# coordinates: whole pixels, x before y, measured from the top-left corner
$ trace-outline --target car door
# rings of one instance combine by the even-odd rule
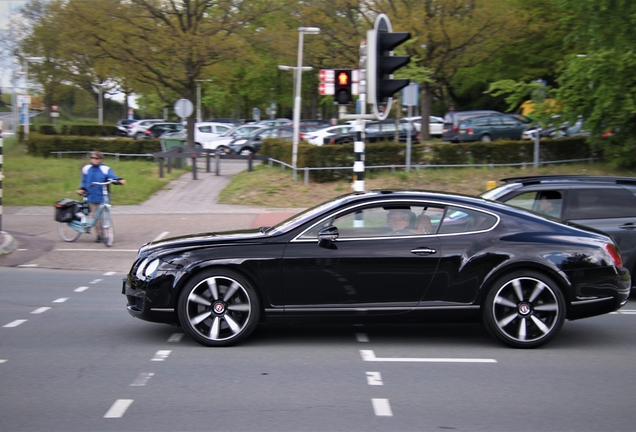
[[[522,138],[522,134],[525,129],[526,125],[515,119],[511,117],[502,116],[502,131],[501,138],[519,140]]]
[[[611,236],[616,243],[627,268],[631,271],[635,270],[636,258],[636,196],[628,190],[621,187],[571,188],[567,190],[564,206],[563,218],[579,224],[592,227],[605,232]]]
[[[291,312],[310,311],[324,313],[361,311],[388,314],[405,312],[414,308],[422,297],[435,273],[439,260],[439,241],[435,235],[417,229],[417,216],[434,207],[425,203],[392,201],[369,204],[343,211],[330,217],[325,217],[289,243],[284,252],[282,281],[286,311]],[[333,242],[318,242],[318,232],[327,227],[338,230],[339,235]],[[391,212],[396,213],[409,223],[408,228],[393,230],[388,219]]]
[[[505,137],[505,128],[501,118],[501,116],[493,116],[488,118],[488,131],[487,133],[491,136],[492,140],[501,139]]]

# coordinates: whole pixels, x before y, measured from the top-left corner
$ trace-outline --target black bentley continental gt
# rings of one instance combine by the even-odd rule
[[[144,244],[122,286],[130,315],[147,321],[180,324],[188,335],[205,346],[228,346],[246,339],[261,321],[305,319],[350,320],[357,323],[399,319],[409,321],[430,319],[481,320],[492,335],[511,347],[532,348],[545,344],[557,335],[566,319],[572,320],[612,312],[625,305],[630,292],[630,276],[612,239],[599,231],[551,219],[502,204],[474,197],[419,191],[367,191],[341,196],[301,213],[271,228],[191,235]]]

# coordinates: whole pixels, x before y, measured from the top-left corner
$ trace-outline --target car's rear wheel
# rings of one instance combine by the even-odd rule
[[[252,149],[250,148],[244,148],[239,151],[240,156],[241,155],[246,156],[253,155],[254,153]]]
[[[487,134],[485,134],[481,136],[480,140],[483,142],[491,142],[492,140],[491,136]]]
[[[223,154],[228,153],[228,147],[224,145],[219,145],[215,150],[215,151],[220,153]]]
[[[533,271],[517,271],[504,276],[497,281],[489,292],[482,307],[483,319],[489,332],[507,345],[518,348],[534,348],[545,344],[555,337],[561,329],[564,322],[566,310],[564,297],[556,283],[546,276]]]
[[[258,323],[260,312],[260,301],[252,285],[240,275],[230,270],[213,270],[200,273],[187,283],[179,298],[178,307],[179,320],[185,332],[196,341],[203,345],[216,347],[233,345],[248,337],[253,331]]]

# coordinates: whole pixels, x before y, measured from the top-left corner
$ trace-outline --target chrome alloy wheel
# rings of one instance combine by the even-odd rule
[[[227,273],[222,275],[218,274],[195,279],[183,292],[179,302],[179,315],[182,326],[187,333],[200,343],[209,346],[224,346],[233,344],[246,337],[251,333],[257,324],[259,309],[258,299],[250,285],[238,275]]]
[[[562,294],[553,282],[541,275],[527,272],[525,276],[518,274],[504,280],[488,294],[484,320],[490,332],[509,345],[522,348],[530,348],[542,345],[550,340],[560,331],[565,317],[565,302]]]

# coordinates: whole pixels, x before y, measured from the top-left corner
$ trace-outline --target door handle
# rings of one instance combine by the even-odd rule
[[[436,250],[431,248],[427,248],[425,247],[423,248],[416,248],[411,250],[411,253],[418,255],[426,255],[435,254],[436,252]]]
[[[619,227],[619,228],[628,230],[632,230],[636,229],[636,223],[627,223],[620,226]]]

